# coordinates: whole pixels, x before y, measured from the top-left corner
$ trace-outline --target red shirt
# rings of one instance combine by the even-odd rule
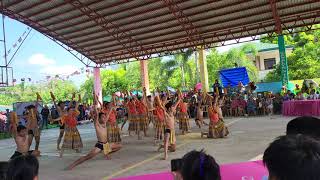
[[[76,117],[79,115],[79,111],[73,111],[75,112],[68,113],[67,117],[66,115],[66,120],[65,124],[66,123],[68,127],[76,127],[77,123]]]
[[[132,102],[130,102],[127,104],[128,108],[129,114],[137,114],[136,108],[134,103]]]
[[[113,125],[116,123],[116,114],[115,110],[112,110],[110,114],[109,113],[109,117],[108,122]]]
[[[216,123],[219,121],[219,116],[217,112],[211,107],[209,110],[209,117],[211,122]]]
[[[155,110],[156,114],[158,120],[162,122],[164,121],[164,112],[162,108],[157,106]]]
[[[180,112],[185,113],[187,113],[187,107],[185,103],[181,102],[179,104]]]
[[[147,112],[146,109],[145,105],[140,101],[139,100],[136,104],[137,106],[137,110],[139,114],[145,114]]]

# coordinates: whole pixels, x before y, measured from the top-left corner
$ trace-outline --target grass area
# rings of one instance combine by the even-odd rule
[[[296,84],[298,84],[301,88],[302,86],[302,84],[304,80],[291,80],[289,81],[295,85]],[[320,78],[313,78],[313,79],[316,83],[320,84]]]
[[[11,137],[11,135],[9,133],[5,132],[1,132],[0,135],[0,141],[2,139],[6,139]]]

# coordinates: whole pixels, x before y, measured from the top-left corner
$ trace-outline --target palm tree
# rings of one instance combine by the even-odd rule
[[[186,79],[185,77],[186,73],[189,75],[190,79],[194,79],[193,78],[192,68],[191,68],[189,63],[188,62],[193,53],[193,50],[188,48],[186,52],[173,55],[170,59],[166,60],[165,61],[162,66],[161,69],[161,73],[166,75],[166,78],[169,79],[173,74],[176,70],[180,69],[181,73],[181,78],[182,82],[181,83],[183,88],[187,87],[186,86]]]

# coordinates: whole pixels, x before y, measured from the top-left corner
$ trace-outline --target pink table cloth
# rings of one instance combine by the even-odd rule
[[[237,163],[221,165],[220,170],[222,178],[222,180],[267,180],[268,178],[268,172],[261,161],[251,161],[247,162]],[[150,174],[138,176],[134,176],[121,178],[112,179],[115,180],[173,180],[174,178],[171,172],[161,172],[163,173]]]
[[[287,101],[283,102],[282,109],[282,114],[285,116],[320,116],[320,100],[303,100],[299,101]]]

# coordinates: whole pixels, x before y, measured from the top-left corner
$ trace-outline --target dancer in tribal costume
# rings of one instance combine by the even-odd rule
[[[144,133],[144,136],[147,137],[147,132],[149,123],[148,116],[148,112],[146,104],[146,90],[147,89],[143,88],[143,94],[142,98],[140,98],[136,99],[136,107],[138,116],[137,129],[138,135],[138,139],[141,139],[140,132],[141,131],[145,132]]]
[[[147,97],[147,102],[148,114],[148,118],[149,120],[148,125],[152,122],[154,127],[155,127],[154,118],[154,112],[153,114],[154,108],[154,102],[152,100],[152,96],[150,95],[148,96]]]
[[[27,128],[29,139],[28,137],[29,142],[29,146],[33,145],[32,144],[33,138],[34,138],[36,143],[35,146],[35,150],[37,151],[39,150],[40,138],[40,129],[38,123],[38,119],[39,117],[37,109],[39,104],[39,100],[41,100],[41,98],[37,92],[37,100],[35,105],[28,105],[26,109],[27,111],[25,115],[25,119],[27,119],[26,128]]]
[[[210,96],[212,99],[213,100],[208,109],[209,119],[210,119],[209,128],[209,132],[207,133],[201,133],[202,138],[204,134],[207,134],[207,137],[210,138],[222,138],[226,137],[229,133],[228,129],[224,124],[223,120],[221,118],[220,120],[219,114],[218,97],[216,97],[214,101],[210,95],[207,96]]]
[[[127,110],[128,114],[129,125],[128,127],[129,135],[131,135],[131,132],[137,132],[137,112],[136,108],[135,101],[132,97],[126,105]]]
[[[188,103],[183,101],[179,101],[181,102],[178,105],[179,111],[177,113],[177,118],[179,122],[179,129],[181,130],[183,135],[187,133],[190,129],[189,118],[187,110]]]
[[[157,145],[158,141],[163,139],[164,133],[164,121],[165,115],[163,109],[161,107],[161,102],[158,95],[157,97],[156,95],[155,100],[154,118],[155,132],[154,141],[154,145]]]
[[[65,107],[65,103],[61,101],[57,103],[56,104],[56,99],[53,93],[51,91],[50,93],[51,97],[57,111],[59,115],[59,117],[60,118],[51,120],[51,122],[58,121],[60,127],[59,130],[60,128],[59,136],[57,140],[57,150],[61,150],[60,148],[60,144],[63,137],[65,128],[64,121],[66,117],[67,111],[66,113]]]
[[[78,165],[94,157],[100,153],[102,151],[104,155],[107,160],[111,159],[110,158],[110,154],[117,151],[121,149],[121,144],[115,143],[110,143],[108,142],[106,126],[104,119],[109,119],[109,116],[114,109],[112,106],[106,114],[98,111],[95,102],[94,113],[94,126],[96,131],[97,141],[97,142],[91,151],[86,155],[80,158],[70,165],[70,166],[66,169],[71,170]]]
[[[176,148],[175,126],[175,119],[174,121],[177,105],[180,103],[181,99],[179,95],[179,99],[174,105],[171,101],[167,103],[165,107],[161,106],[162,110],[163,109],[165,116],[165,131],[164,144],[159,146],[158,151],[163,148],[164,148],[164,159],[165,161],[168,157],[168,150],[171,152],[175,152]]]
[[[73,95],[72,100],[69,104],[68,108],[67,109],[67,113],[65,117],[65,135],[63,140],[62,149],[61,147],[60,157],[62,157],[65,149],[72,149],[77,151],[75,152],[81,152],[81,150],[83,147],[83,146],[80,134],[77,128],[77,117],[80,113],[78,110],[78,103],[79,102],[75,101],[75,105],[73,108],[72,106],[75,95]],[[79,94],[79,101],[81,101],[81,98]]]

